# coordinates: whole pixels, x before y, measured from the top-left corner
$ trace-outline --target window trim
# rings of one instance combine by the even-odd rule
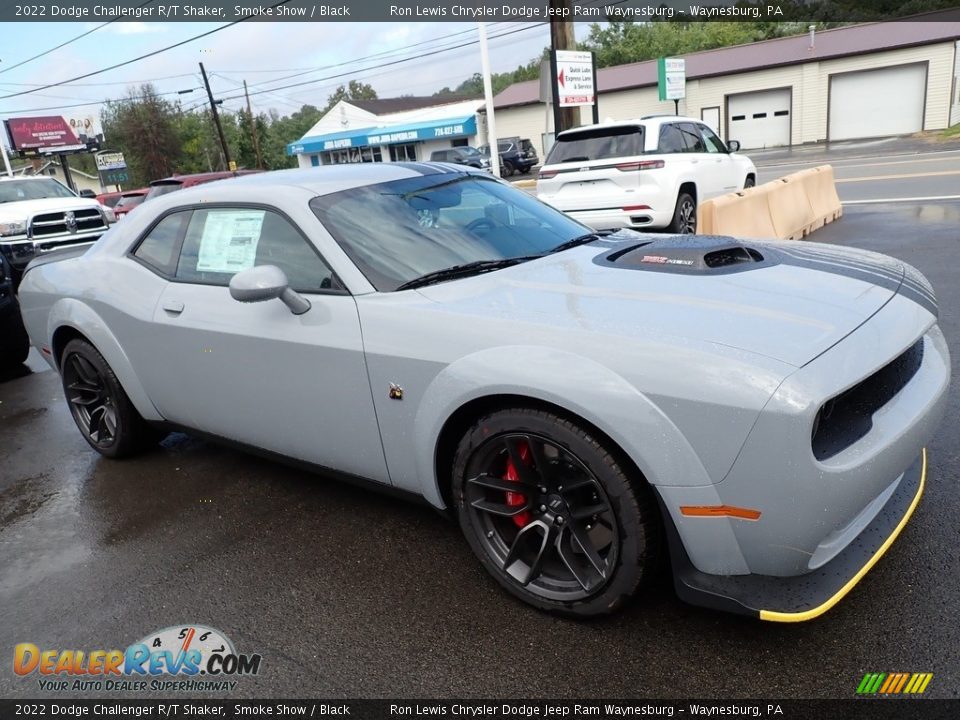
[[[145,231],[138,235],[125,254],[127,258],[131,259],[168,282],[187,285],[225,288],[229,286],[214,282],[201,282],[177,278],[175,274],[167,274],[135,255],[136,251],[160,222],[170,215],[182,212],[189,212],[191,217],[183,226],[176,242],[176,263],[178,266],[189,225],[192,220],[192,214],[198,210],[237,209],[250,209],[274,212],[288,222],[331,273],[331,288],[306,291],[293,289],[302,295],[352,295],[346,285],[339,277],[335,270],[298,224],[294,222],[287,213],[277,207],[261,203],[236,202],[216,203],[206,203],[200,202],[168,209],[154,219]]]

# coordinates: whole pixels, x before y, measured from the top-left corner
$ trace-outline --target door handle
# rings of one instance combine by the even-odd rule
[[[179,315],[184,309],[184,303],[176,300],[165,300],[162,304],[163,311],[173,315]]]

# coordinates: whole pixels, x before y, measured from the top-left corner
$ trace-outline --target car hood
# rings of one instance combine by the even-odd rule
[[[491,273],[421,288],[421,294],[457,313],[497,316],[637,338],[666,340],[670,338],[703,341],[758,354],[799,367],[812,360],[860,326],[895,295],[903,282],[905,265],[889,257],[870,252],[813,243],[742,243],[726,238],[662,236],[646,244],[645,236],[635,235],[633,242],[598,242]],[[710,268],[702,260],[723,248],[745,248],[756,255],[752,260]],[[917,282],[917,293],[933,301],[928,284]]]
[[[97,201],[85,198],[47,198],[32,200],[25,200],[0,204],[0,220],[7,221],[23,221],[34,215],[41,213],[94,208],[99,209],[100,205]]]

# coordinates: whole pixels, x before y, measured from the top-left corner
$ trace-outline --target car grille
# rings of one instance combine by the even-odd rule
[[[815,421],[812,439],[813,453],[817,460],[824,460],[837,454],[867,435],[873,426],[872,415],[893,399],[916,374],[922,364],[924,355],[924,341],[922,337],[911,347],[891,362],[856,385],[825,403],[819,412]]]
[[[87,233],[106,230],[107,226],[103,215],[97,208],[87,208],[72,211],[48,213],[37,215],[32,218],[30,228],[30,236],[36,240]]]

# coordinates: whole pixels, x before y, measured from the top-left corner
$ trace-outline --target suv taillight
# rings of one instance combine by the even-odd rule
[[[556,176],[559,173],[556,170],[546,171],[541,170],[538,175],[538,179],[550,179]]]
[[[665,164],[663,160],[656,160],[654,161],[644,161],[625,163],[615,165],[616,169],[624,172],[629,171],[633,171],[663,168]]]

